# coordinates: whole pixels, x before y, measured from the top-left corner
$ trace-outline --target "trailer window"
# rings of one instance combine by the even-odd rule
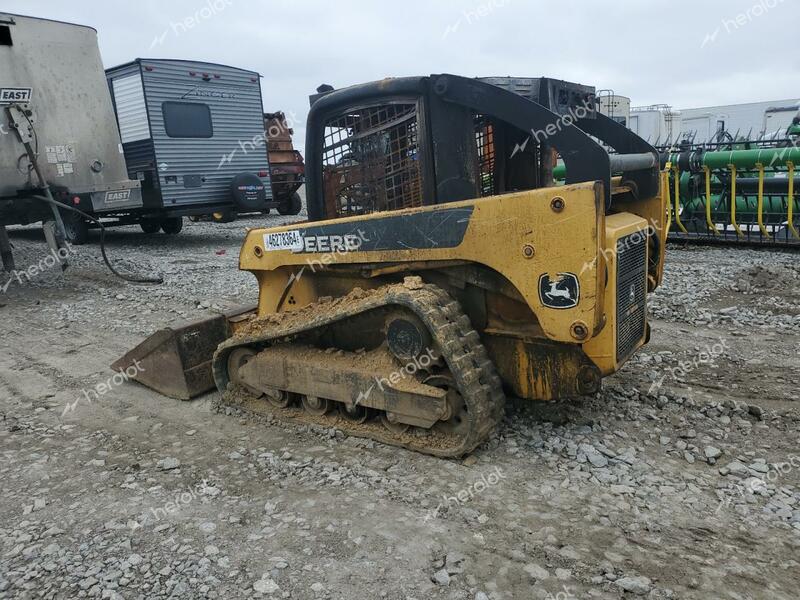
[[[170,101],[162,103],[162,110],[166,132],[169,137],[178,138],[212,138],[213,132],[210,109],[205,103],[176,102]]]
[[[7,25],[0,25],[0,45],[11,46],[13,45],[10,27]]]

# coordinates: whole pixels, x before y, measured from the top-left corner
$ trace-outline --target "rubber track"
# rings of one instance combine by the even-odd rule
[[[504,397],[501,381],[478,334],[456,300],[439,287],[429,284],[413,284],[392,284],[371,291],[360,297],[354,292],[337,301],[318,303],[302,308],[300,312],[309,317],[301,323],[271,323],[267,318],[257,324],[260,330],[257,334],[235,336],[220,345],[214,356],[213,367],[214,377],[218,388],[225,393],[230,383],[227,371],[227,357],[236,348],[246,346],[261,346],[274,341],[286,342],[292,338],[355,316],[361,313],[389,306],[405,307],[417,315],[428,328],[435,344],[448,366],[458,389],[466,404],[468,424],[467,434],[459,438],[453,437],[453,446],[441,447],[426,443],[426,436],[394,435],[379,423],[367,428],[362,425],[352,429],[346,420],[332,417],[336,427],[352,435],[363,437],[367,434],[371,439],[442,457],[458,457],[470,452],[487,439],[504,415]]]

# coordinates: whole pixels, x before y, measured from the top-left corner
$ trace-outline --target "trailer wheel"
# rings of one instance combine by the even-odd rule
[[[67,242],[74,245],[85,245],[88,241],[88,225],[86,221],[78,215],[74,213],[64,214],[62,211],[62,218],[64,225]]]
[[[302,209],[302,200],[298,192],[294,192],[290,198],[284,202],[281,202],[278,207],[279,214],[284,215],[298,215]]]
[[[237,214],[235,210],[223,210],[223,211],[212,213],[212,220],[217,223],[229,223],[235,221],[237,217]]]
[[[161,222],[161,227],[162,231],[166,234],[174,235],[179,233],[182,229],[183,225],[183,217],[171,217],[169,218],[164,218]]]
[[[161,224],[159,220],[155,219],[144,219],[139,223],[143,232],[147,234],[153,234],[159,231]]]

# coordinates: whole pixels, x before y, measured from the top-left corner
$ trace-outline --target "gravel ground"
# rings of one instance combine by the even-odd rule
[[[112,376],[108,364],[157,327],[255,301],[258,291],[251,275],[236,270],[243,228],[279,224],[287,219],[273,216],[223,225],[190,223],[179,236],[145,235],[130,227],[109,233],[109,252],[123,267],[166,277],[162,286],[129,285],[114,278],[101,266],[97,244],[78,247],[65,276],[52,269],[11,282],[0,298],[0,452],[0,598],[201,598],[567,600],[588,598],[795,599],[800,581],[800,460],[797,380],[800,369],[800,262],[795,252],[670,246],[665,284],[651,299],[653,340],[594,397],[544,405],[509,401],[506,421],[491,440],[464,461],[439,460],[342,435],[334,430],[267,423],[213,412],[214,393],[193,402],[170,401],[134,383],[97,388]],[[13,231],[18,268],[35,267],[45,255],[39,231]]]

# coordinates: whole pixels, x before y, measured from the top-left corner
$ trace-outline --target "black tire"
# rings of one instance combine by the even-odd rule
[[[266,195],[266,188],[261,179],[254,174],[250,173],[240,173],[231,180],[231,196],[239,212],[259,212],[264,209],[267,200]]]
[[[139,223],[143,232],[147,234],[153,234],[158,232],[161,227],[160,221],[156,219],[144,219]]]
[[[164,218],[161,222],[161,229],[165,234],[174,235],[178,234],[182,230],[183,224],[183,217],[170,217],[168,218]]]
[[[282,215],[296,215],[300,213],[302,209],[302,200],[298,192],[294,192],[288,200],[280,203],[277,210]]]
[[[85,245],[88,241],[88,224],[84,219],[75,213],[62,214],[62,219],[64,223],[65,233],[66,234],[65,241],[73,245]]]

